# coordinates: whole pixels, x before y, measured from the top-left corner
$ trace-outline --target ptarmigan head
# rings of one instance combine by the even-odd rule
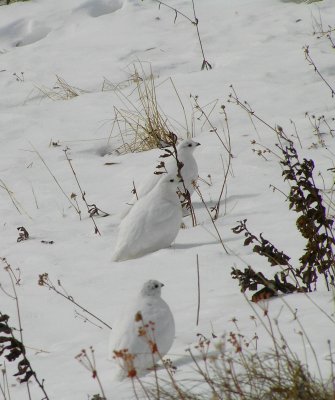
[[[200,146],[200,143],[193,141],[195,140],[189,139],[187,139],[185,140],[179,144],[178,149],[178,151],[193,153],[197,146]]]
[[[145,282],[142,288],[141,293],[144,296],[160,297],[161,295],[161,289],[164,285],[164,284],[156,280],[150,280],[146,282]]]
[[[176,192],[178,188],[183,186],[182,185],[183,180],[176,175],[175,175],[171,173],[167,173],[162,176],[160,183],[161,187],[164,188],[165,186],[165,190]]]

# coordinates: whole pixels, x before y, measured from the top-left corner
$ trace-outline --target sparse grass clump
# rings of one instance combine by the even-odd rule
[[[131,90],[130,94],[125,94],[124,91],[120,90],[119,85],[113,85],[110,81],[108,84],[109,90],[114,90],[123,104],[123,107],[114,107],[114,117],[109,141],[113,137],[121,137],[122,144],[118,147],[118,152],[122,154],[124,153],[145,151],[150,149],[166,147],[169,143],[170,133],[176,131],[175,127],[171,120],[160,107],[157,96],[157,86],[153,72],[150,66],[149,71],[145,71],[144,66],[141,63],[133,65],[133,73],[128,81],[131,85]],[[179,96],[172,81],[170,80],[177,99],[180,103],[184,111],[184,109]],[[188,135],[187,122],[186,123],[186,136]]]
[[[84,90],[71,85],[60,76],[56,75],[56,81],[52,88],[47,87],[43,86],[37,88],[41,93],[45,97],[55,101],[62,100],[69,100],[78,96],[84,93],[88,92]]]
[[[240,334],[230,332],[227,338],[223,338],[216,346],[208,339],[200,335],[199,343],[196,347],[196,352],[189,350],[193,365],[198,376],[189,381],[180,380],[177,373],[169,374],[169,380],[158,380],[150,386],[144,388],[146,397],[152,400],[237,400],[285,400],[334,400],[334,391],[332,387],[314,376],[306,365],[290,350],[285,341],[280,345],[275,345],[273,350],[262,352],[248,348],[251,344]]]

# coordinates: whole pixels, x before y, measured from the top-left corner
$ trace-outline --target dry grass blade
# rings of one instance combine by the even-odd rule
[[[114,117],[109,141],[114,137],[120,137],[122,142],[117,151],[122,154],[132,152],[138,152],[166,146],[169,142],[169,136],[171,131],[177,131],[170,118],[164,113],[159,104],[156,91],[157,87],[151,65],[149,71],[145,71],[144,66],[141,63],[133,65],[133,72],[130,79],[126,82],[131,82],[136,87],[127,95],[121,91],[119,85],[113,85],[110,81],[103,86],[114,90],[124,107],[114,107]],[[185,115],[185,110],[174,84],[169,80],[177,97],[177,101],[181,104],[183,114]],[[186,136],[188,131],[186,122],[186,132]]]
[[[68,83],[60,76],[56,75],[56,81],[52,88],[44,87],[46,86],[38,87],[37,85],[37,89],[42,93],[43,97],[45,97],[55,101],[62,100],[68,100],[78,96],[85,93],[88,93],[88,91],[72,86]]]
[[[6,184],[1,178],[0,181],[0,188],[6,191],[14,207],[15,207],[19,214],[21,214],[23,213],[31,219],[31,216],[27,213],[19,202],[16,198],[13,191],[10,190]]]
[[[259,338],[255,337],[249,340],[240,333],[231,332],[222,338],[220,342],[215,344],[199,333],[198,343],[195,347],[196,351],[188,349],[190,360],[198,377],[187,380],[178,379],[177,375],[158,379],[159,391],[159,397],[155,385],[151,382],[150,386],[146,388],[150,400],[242,400],[257,400],[261,399],[272,400],[281,400],[285,399],[296,400],[333,400],[335,392],[331,382],[327,383],[315,377],[308,368],[289,348],[286,339],[282,338],[283,343],[272,350],[261,352],[256,349],[251,350],[249,345]],[[270,334],[275,335],[271,329]]]

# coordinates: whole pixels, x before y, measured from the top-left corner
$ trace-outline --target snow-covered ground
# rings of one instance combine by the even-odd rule
[[[247,218],[250,230],[264,235],[297,262],[304,248],[304,241],[295,228],[296,215],[290,211],[283,195],[271,190],[270,183],[287,193],[289,188],[282,180],[278,159],[272,152],[259,156],[253,150],[265,146],[277,152],[275,133],[256,121],[257,132],[246,113],[227,100],[233,85],[241,101],[247,100],[254,110],[271,125],[280,124],[288,135],[295,134],[294,120],[302,146],[296,141],[301,157],[314,158],[317,182],[322,187],[321,171],[327,189],[331,186],[332,178],[327,168],[333,168],[334,140],[330,134],[324,134],[325,147],[321,147],[305,112],[332,119],[335,107],[330,91],[304,59],[303,46],[307,45],[323,76],[331,83],[335,82],[334,52],[326,38],[317,39],[313,33],[321,22],[326,29],[335,22],[334,0],[326,0],[310,5],[264,0],[199,0],[195,2],[201,37],[206,57],[214,69],[200,71],[202,58],[195,27],[180,14],[174,23],[175,13],[151,0],[33,0],[0,7],[0,256],[6,258],[13,268],[20,268],[21,284],[18,289],[25,346],[45,351],[28,350],[29,359],[40,377],[45,379],[45,387],[51,399],[80,400],[99,392],[96,383],[74,358],[83,348],[94,347],[99,375],[108,399],[131,399],[133,394],[130,382],[116,383],[111,381],[111,365],[107,358],[109,330],[83,321],[74,311],[81,311],[48,289],[38,286],[38,274],[47,273],[55,285],[58,279],[74,299],[111,325],[120,310],[149,278],[164,282],[163,296],[173,312],[176,324],[176,338],[169,355],[178,368],[176,377],[190,377],[193,365],[184,350],[197,342],[196,333],[219,336],[237,328],[231,319],[236,318],[241,332],[251,339],[257,330],[261,347],[271,346],[271,339],[258,321],[257,328],[250,317],[254,312],[230,276],[231,267],[250,265],[271,274],[264,260],[243,245],[243,238],[231,232],[237,221]],[[188,124],[192,126],[192,93],[203,106],[219,99],[210,117],[221,134],[224,123],[220,105],[226,105],[232,145],[232,168],[217,225],[229,253],[222,248],[207,212],[195,193],[193,199],[198,225],[193,228],[189,217],[184,219],[187,228],[181,230],[172,246],[138,259],[117,263],[111,261],[120,213],[131,196],[132,182],[140,182],[154,170],[159,150],[121,155],[114,151],[120,144],[120,137],[110,137],[115,107],[123,108],[119,90],[101,91],[104,78],[116,85],[129,80],[134,62],[147,68],[150,62],[155,77],[159,105],[169,117],[185,127],[182,108],[170,82],[170,76],[186,109]],[[334,344],[334,325],[310,299],[330,315],[334,313],[334,300],[321,284],[318,291],[309,295],[295,294],[284,298],[297,315],[317,353],[324,377],[329,377],[328,338]],[[228,154],[205,120],[195,118],[193,134],[202,145],[196,150],[200,177],[212,180],[212,186],[200,181],[200,188],[209,206],[218,200]],[[305,350],[300,327],[290,310],[280,297],[266,302],[271,317],[277,319],[292,348],[304,359]],[[66,147],[89,204],[94,203],[111,216],[95,219],[102,236],[95,234],[64,151]],[[82,91],[73,99],[55,101],[42,94],[55,86],[56,76]],[[11,324],[17,326],[15,302],[1,291],[1,312],[11,315]],[[168,0],[168,4],[193,18],[192,3],[188,0]],[[200,322],[196,327],[197,297],[196,254],[199,258],[201,291]],[[81,221],[64,194],[76,193],[83,216]],[[26,399],[26,388],[17,384],[11,388],[13,400]],[[28,241],[17,242],[17,229],[23,225],[31,235]],[[1,268],[0,281],[5,291],[11,291],[8,274]],[[30,383],[34,400],[41,397],[36,384]],[[179,138],[186,137],[186,130],[175,122]],[[306,345],[309,365],[315,367],[310,348]],[[134,91],[134,84],[123,85],[126,94]],[[251,145],[253,139],[261,145]]]

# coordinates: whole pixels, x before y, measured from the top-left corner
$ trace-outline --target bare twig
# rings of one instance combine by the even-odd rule
[[[81,350],[81,352],[75,357],[82,366],[86,369],[91,372],[92,376],[92,378],[97,380],[102,396],[101,400],[107,400],[107,398],[104,392],[104,390],[100,380],[96,366],[96,362],[95,357],[94,350],[92,346],[90,346],[90,355],[88,355],[85,349]]]
[[[112,327],[105,322],[94,314],[85,308],[75,301],[73,297],[67,293],[61,284],[58,280],[58,285],[62,288],[65,293],[65,294],[58,290],[53,283],[49,278],[47,273],[42,273],[44,274],[39,275],[38,285],[43,286],[48,288],[69,301],[94,318],[104,325],[109,329],[112,330]]]
[[[220,242],[226,253],[227,254],[229,254],[228,251],[225,246],[222,238],[219,232],[214,219],[206,203],[198,186],[196,185],[194,185],[195,191],[197,193],[207,212],[210,217],[211,221],[218,236]]]
[[[204,110],[204,106],[203,108],[199,103],[199,98],[196,94],[196,96],[190,95],[191,99],[193,99],[194,103],[195,109],[196,110],[200,112],[200,117],[197,119],[201,119],[203,116],[211,129],[209,131],[215,133],[222,145],[225,149],[231,158],[232,156],[230,142],[230,137],[228,138],[229,140],[228,145],[225,143],[221,137],[218,132],[218,128],[214,126],[210,119],[208,115]],[[225,107],[221,105],[221,109],[225,112]],[[225,113],[225,117],[227,117],[226,115]]]
[[[20,275],[18,276],[16,275],[11,266],[6,259],[7,258],[0,257],[0,259],[5,265],[4,269],[7,272],[10,279],[13,292],[13,296],[9,297],[14,298],[16,305],[17,318],[18,318],[20,341],[17,340],[14,336],[12,328],[9,327],[8,322],[9,317],[1,312],[0,313],[1,318],[3,323],[8,327],[7,332],[11,335],[12,339],[12,343],[9,347],[15,343],[18,353],[17,358],[20,354],[23,358],[18,365],[18,370],[17,376],[24,374],[24,377],[20,379],[21,382],[26,384],[28,396],[30,400],[32,399],[29,386],[29,380],[32,375],[34,379],[43,393],[44,395],[43,400],[50,400],[45,390],[44,383],[44,379],[40,381],[35,371],[32,369],[31,364],[26,355],[26,348],[24,344],[22,323],[20,307],[19,300],[16,289],[16,285],[20,285]]]
[[[65,192],[57,179],[50,169],[41,155],[33,145],[31,142],[30,144],[36,154],[42,162],[54,180],[56,184],[59,188],[70,204],[76,211],[79,215],[80,217],[81,212],[79,208],[74,204],[70,198]]]
[[[20,215],[22,212],[29,217],[31,219],[32,219],[30,215],[28,214],[20,203],[15,197],[13,192],[9,189],[5,182],[1,179],[0,180],[0,188],[4,189],[7,193],[12,203]],[[20,208],[22,211],[21,213]]]
[[[335,90],[333,88],[324,77],[316,65],[310,54],[309,47],[310,46],[305,46],[303,47],[305,58],[309,64],[310,65],[314,68],[314,70],[317,74],[330,90],[331,91],[331,95],[333,98],[335,94]]]
[[[89,216],[91,219],[94,225],[95,229],[95,233],[101,235],[94,218],[93,216],[97,214],[98,216],[100,210],[103,214],[103,216],[105,216],[109,215],[109,214],[99,209],[95,204],[89,205],[87,202],[86,198],[86,194],[83,190],[80,184],[76,173],[72,164],[71,160],[68,155],[69,148],[67,146],[67,148],[63,150],[72,172],[74,176],[79,189],[81,193],[82,199],[86,205]]]
[[[197,327],[199,322],[200,304],[200,279],[199,262],[199,258],[197,253],[196,257],[197,269],[197,278],[198,298],[197,315],[196,321],[196,325]]]
[[[160,8],[162,4],[164,7],[171,9],[170,10],[174,11],[175,15],[174,21],[175,23],[178,16],[179,15],[186,19],[190,22],[195,26],[200,47],[202,55],[203,61],[202,60],[201,70],[207,69],[208,70],[212,69],[212,65],[206,59],[203,46],[199,29],[199,21],[196,15],[195,5],[194,0],[192,0],[192,4],[193,14],[194,19],[191,18],[177,9],[169,5],[164,2],[159,0],[154,0],[159,4],[159,8]]]

